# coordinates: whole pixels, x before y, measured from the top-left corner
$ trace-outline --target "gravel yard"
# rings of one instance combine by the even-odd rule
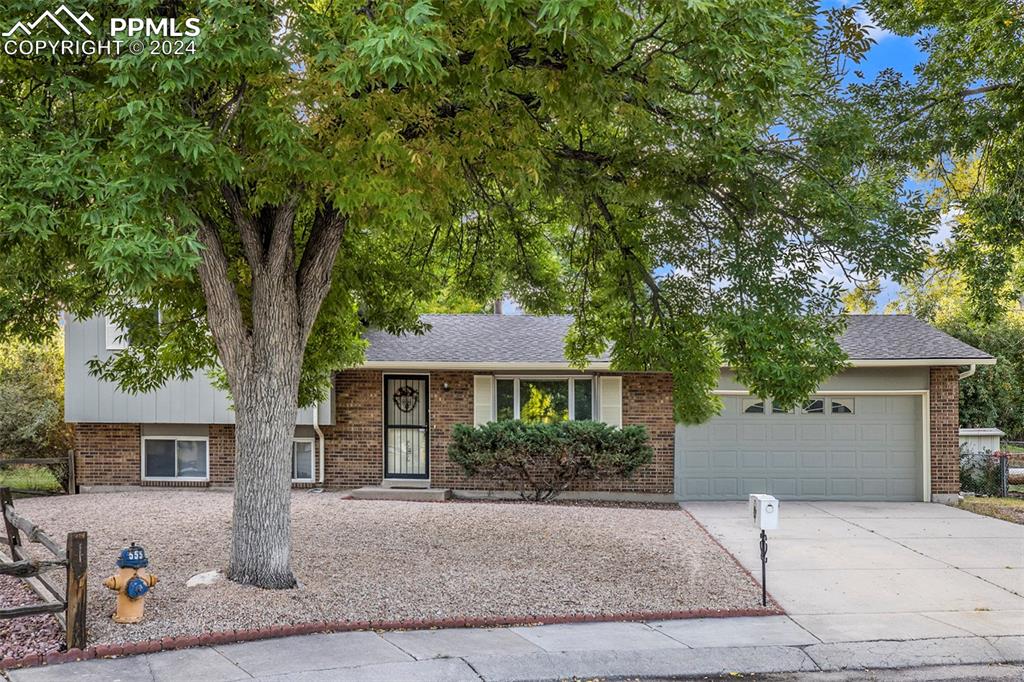
[[[46,529],[55,538],[75,529],[89,532],[89,644],[114,643],[168,636],[319,621],[420,619],[624,613],[702,609],[727,610],[760,608],[760,587],[685,513],[677,509],[660,509],[478,503],[423,503],[350,500],[338,493],[293,493],[293,567],[300,589],[268,592],[223,581],[213,586],[186,588],[185,583],[192,575],[226,566],[232,494],[213,491],[151,490],[18,500],[18,512]],[[120,549],[133,540],[145,546],[152,570],[161,580],[146,602],[146,621],[137,625],[116,625],[109,618],[115,596],[100,584],[112,571]]]

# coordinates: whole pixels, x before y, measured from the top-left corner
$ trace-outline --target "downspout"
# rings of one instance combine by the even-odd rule
[[[972,376],[976,373],[977,367],[976,363],[972,363],[969,370],[959,373],[958,378],[961,380],[968,378]]]
[[[319,402],[313,404],[313,413],[312,424],[315,432],[318,438],[319,462],[319,483],[323,486],[325,470],[324,459],[324,435],[318,423]]]

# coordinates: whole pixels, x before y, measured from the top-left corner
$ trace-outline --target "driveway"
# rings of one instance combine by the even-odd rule
[[[942,505],[925,503],[783,502],[780,507],[780,530],[769,532],[768,590],[796,622],[823,642],[924,639],[946,637],[1024,635],[1024,527]],[[683,505],[750,571],[760,578],[758,531],[750,525],[745,502],[696,502]]]

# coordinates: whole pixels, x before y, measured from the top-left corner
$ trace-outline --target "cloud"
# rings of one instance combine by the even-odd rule
[[[876,20],[865,10],[862,8],[857,10],[855,17],[860,24],[867,26],[867,36],[872,39],[877,43],[895,36],[896,34],[879,26]]]

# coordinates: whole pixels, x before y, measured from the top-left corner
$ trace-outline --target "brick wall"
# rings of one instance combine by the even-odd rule
[[[930,367],[930,447],[931,469],[931,494],[954,494],[960,492],[959,475],[959,419],[958,408],[959,390],[958,367]]]
[[[140,426],[136,424],[108,424],[82,423],[74,425],[76,478],[79,485],[138,485],[141,478],[141,435]]]
[[[336,374],[335,382],[335,426],[323,426],[325,455],[325,485],[334,488],[348,488],[379,484],[383,478],[382,371],[350,370]],[[672,493],[674,429],[671,400],[671,377],[666,374],[625,374],[623,378],[623,423],[647,425],[655,452],[654,461],[629,480],[617,479],[583,482],[575,489],[656,493]],[[429,375],[430,407],[430,472],[432,486],[468,489],[513,489],[511,482],[478,477],[468,478],[446,456],[454,424],[473,422],[473,372],[434,372]],[[140,428],[134,424],[79,424],[76,428],[79,480],[83,485],[140,483]],[[223,485],[232,483],[234,466],[234,427],[230,425],[209,425],[209,455],[210,485]],[[155,485],[177,485],[171,482]]]

